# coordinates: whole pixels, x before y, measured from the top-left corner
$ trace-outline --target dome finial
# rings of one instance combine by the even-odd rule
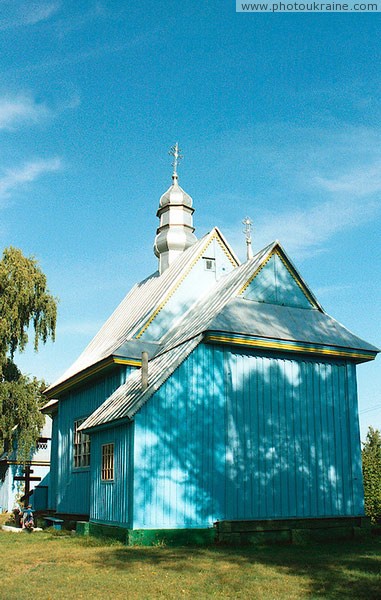
[[[177,170],[179,162],[179,161],[183,159],[183,157],[181,154],[181,150],[178,145],[177,141],[176,144],[170,149],[169,154],[174,157],[174,159],[172,163],[173,168],[173,172],[172,179],[177,181],[178,177]]]
[[[192,198],[179,186],[177,172],[179,161],[183,158],[177,141],[176,144],[170,149],[169,153],[173,158],[172,164],[173,168],[172,183],[168,190],[161,196],[157,213],[160,220],[160,224],[157,230],[154,245],[154,252],[159,260],[159,271],[161,275],[177,258],[181,254],[198,240],[194,234]]]

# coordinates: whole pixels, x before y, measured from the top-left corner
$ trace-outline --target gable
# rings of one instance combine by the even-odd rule
[[[219,233],[216,229],[207,239],[206,242],[192,262],[184,270],[181,278],[168,293],[136,336],[139,339],[150,341],[160,340],[186,312],[191,307],[214,287],[217,281],[237,267],[237,262]]]
[[[143,338],[144,342],[157,341],[187,309],[188,303],[192,304],[197,300],[224,274],[237,267],[239,261],[218,229],[214,227],[212,231],[182,253],[174,263],[161,275],[155,273],[140,283],[136,284],[116,309],[78,358],[61,377],[45,390],[45,394],[50,398],[54,396],[61,385],[68,383],[69,386],[88,369],[103,370],[103,360],[108,367],[109,362],[115,362],[114,355],[118,356],[119,351],[129,340]],[[204,274],[206,259],[215,259],[215,271]],[[155,323],[155,328],[150,326]]]
[[[292,267],[276,248],[259,270],[255,273],[253,278],[248,281],[241,294],[244,299],[271,304],[300,308],[310,309],[317,307],[306,287]]]

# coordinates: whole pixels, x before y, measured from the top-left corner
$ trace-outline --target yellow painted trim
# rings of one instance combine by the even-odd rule
[[[275,252],[282,262],[294,280],[300,288],[303,293],[311,304],[316,307],[316,302],[309,293],[304,284],[302,283],[297,275],[286,260],[279,251],[278,249],[275,249]]]
[[[152,314],[151,316],[136,336],[136,340],[140,338],[161,311],[183,282],[204,253],[215,239],[234,267],[238,267],[238,263],[234,259],[221,239],[217,231],[215,231],[208,241],[204,245],[180,278],[170,290],[165,298]]]
[[[267,263],[269,261],[273,254],[273,252],[271,252],[264,262],[257,268],[253,274],[238,292],[238,295],[241,295],[247,288],[262,269]]]
[[[126,359],[119,357],[113,357],[113,362],[116,364],[126,364],[130,366],[134,366],[139,367],[141,366],[141,359]]]
[[[298,352],[337,356],[361,358],[365,358],[373,360],[376,357],[370,354],[340,350],[331,350],[327,348],[322,348],[315,346],[304,346],[264,340],[250,340],[245,338],[211,335],[207,335],[205,339],[208,341],[213,341],[221,343],[226,343],[234,345],[242,345],[252,347],[258,347],[268,349],[286,350]]]
[[[246,282],[237,295],[241,295],[247,288],[263,268],[274,255],[277,255],[280,259],[285,267],[301,290],[311,305],[317,308],[316,302],[308,292],[305,287],[296,275],[296,274],[282,255],[278,248],[274,248],[266,259],[258,268],[254,273],[250,279]]]
[[[234,258],[226,246],[223,242],[218,233],[217,231],[217,236],[216,238],[219,245],[223,252],[227,257],[233,266],[234,267],[240,266],[239,265],[239,264]]]
[[[141,361],[137,359],[132,359],[117,357],[109,357],[108,359],[101,361],[101,363],[78,374],[74,376],[66,382],[59,384],[53,389],[53,393],[49,392],[46,396],[50,398],[54,397],[57,393],[61,393],[67,390],[97,373],[114,364],[120,364],[139,367],[141,366]]]

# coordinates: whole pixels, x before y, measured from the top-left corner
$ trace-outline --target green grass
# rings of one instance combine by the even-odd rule
[[[149,599],[164,598],[171,599],[190,598],[194,600],[206,598],[239,598],[264,600],[312,598],[332,598],[358,600],[381,600],[381,537],[374,536],[364,541],[353,541],[330,544],[312,544],[308,546],[272,546],[257,548],[208,547],[200,548],[128,547],[116,542],[43,532],[14,534],[0,531],[0,599],[9,600],[37,597],[41,600],[56,599]]]

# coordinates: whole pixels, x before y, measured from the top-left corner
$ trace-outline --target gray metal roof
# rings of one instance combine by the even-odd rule
[[[149,362],[149,384],[146,390],[142,391],[141,378],[141,369],[134,371],[128,378],[126,382],[122,385],[95,411],[90,416],[80,427],[80,430],[88,429],[99,425],[126,418],[131,418],[139,409],[159,388],[162,384],[186,358],[199,343],[202,338],[202,334],[160,355]]]
[[[142,404],[155,392],[183,361],[202,339],[202,334],[213,319],[232,297],[236,293],[240,290],[251,273],[255,271],[272,250],[276,244],[273,243],[257,254],[248,262],[235,269],[220,280],[206,298],[199,301],[190,309],[186,313],[179,323],[166,334],[160,341],[163,351],[149,362],[149,387],[143,393],[141,385],[141,370],[134,371],[128,378],[125,384],[121,386],[81,425],[81,429],[91,428],[111,421],[133,416]]]
[[[117,389],[83,424],[80,429],[88,429],[117,420],[132,417],[147,400],[165,381],[201,341],[205,332],[215,331],[300,342],[377,352],[377,348],[360,339],[323,311],[316,301],[316,308],[307,309],[268,304],[246,299],[239,296],[247,281],[258,271],[275,248],[284,252],[278,242],[274,242],[258,253],[251,259],[220,279],[209,293],[194,304],[183,316],[158,342],[151,350],[149,366],[149,387],[142,392],[140,368],[133,372],[124,384]],[[134,342],[125,342],[119,351],[130,352]],[[181,267],[185,268],[186,264],[182,262]]]
[[[123,347],[141,328],[149,319],[156,309],[172,289],[174,289],[194,260],[202,251],[212,237],[217,233],[235,260],[239,264],[232,250],[218,229],[214,228],[211,232],[206,235],[189,248],[161,275],[155,273],[140,283],[135,285],[95,336],[79,357],[63,375],[47,388],[46,393],[52,395],[56,387],[77,374],[94,365],[100,361],[113,355],[118,355],[119,348],[123,353]]]
[[[134,371],[123,384],[82,424],[81,429],[87,429],[125,418],[131,418],[147,400],[166,380],[200,342],[207,331],[216,331],[293,341],[366,350],[377,353],[377,348],[360,339],[323,311],[318,303],[316,308],[306,309],[267,304],[238,297],[245,284],[258,270],[275,248],[282,250],[278,242],[274,242],[258,253],[254,257],[219,280],[207,296],[199,300],[185,313],[180,321],[162,337],[154,358],[149,361],[149,387],[143,392],[141,385],[141,369]]]
[[[308,310],[301,308],[295,308],[279,305],[273,305],[240,298],[233,298],[208,325],[208,330],[239,334],[249,334],[255,336],[280,340],[300,342],[353,349],[377,352],[377,348],[358,337],[352,333],[337,321],[325,313],[315,310]]]
[[[251,275],[257,271],[269,255],[278,244],[274,242],[256,254],[252,259],[241,265],[219,280],[207,296],[202,298],[191,307],[183,316],[176,326],[167,332],[160,341],[163,346],[170,347],[180,344],[208,329],[209,325],[216,316],[234,296],[238,294]]]

